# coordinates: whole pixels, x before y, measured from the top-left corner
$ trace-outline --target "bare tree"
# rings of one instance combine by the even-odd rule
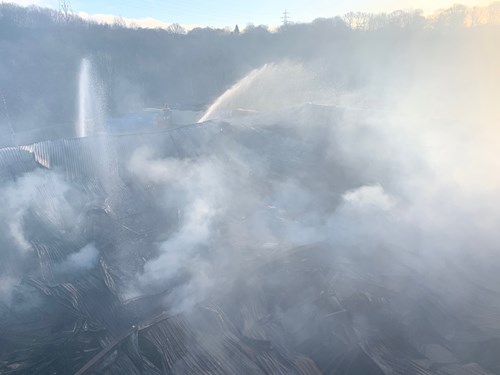
[[[121,16],[116,16],[113,21],[113,27],[120,28],[128,27],[127,26],[125,19]]]
[[[368,29],[372,15],[368,13],[360,12],[350,12],[346,14],[345,13],[344,20],[348,26],[352,29],[359,29],[364,30]]]
[[[167,31],[170,33],[175,34],[186,34],[186,30],[179,24],[177,23],[173,23],[167,27]]]
[[[72,9],[71,5],[70,0],[60,0],[59,3],[59,16],[61,21],[63,22],[67,22],[71,19]]]
[[[438,14],[437,21],[438,25],[448,27],[460,27],[465,25],[468,11],[468,8],[463,5],[455,5],[443,11]]]

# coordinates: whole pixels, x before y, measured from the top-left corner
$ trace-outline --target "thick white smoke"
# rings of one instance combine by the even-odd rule
[[[408,75],[408,66],[391,65],[390,73],[378,65],[361,89],[347,90],[330,84],[319,64],[271,64],[252,72],[225,93],[209,109],[202,120],[227,119],[235,133],[221,138],[225,142],[206,145],[188,158],[164,157],[152,144],[136,149],[125,162],[130,179],[158,194],[156,205],[172,220],[163,223],[161,234],[155,241],[152,256],[147,257],[130,283],[126,297],[152,293],[174,286],[166,302],[175,309],[182,310],[207,297],[243,274],[251,259],[264,259],[301,245],[327,244],[332,250],[355,254],[380,254],[380,259],[392,259],[377,265],[379,271],[389,273],[403,263],[423,274],[433,288],[442,290],[453,289],[453,282],[443,280],[449,262],[459,263],[473,278],[482,279],[481,269],[498,262],[500,206],[497,151],[500,144],[498,132],[499,114],[491,98],[498,97],[498,77],[482,57],[477,57],[477,47],[465,45],[461,61],[445,49],[430,65],[417,56],[404,62],[414,64],[415,70]],[[61,235],[77,238],[88,203],[74,187],[53,171],[38,171],[2,186],[3,228],[15,252],[25,255],[31,248],[30,239],[25,230],[25,219],[34,212]],[[76,251],[57,265],[60,269],[89,270],[97,263],[99,251],[91,245],[81,248],[87,241],[82,241]],[[19,280],[12,271],[4,274],[5,281],[1,294],[5,299]],[[496,290],[494,277],[490,272],[483,282]],[[113,178],[98,176],[109,181],[103,185],[115,185],[121,171]],[[122,185],[107,190],[111,196]],[[499,57],[492,53],[489,59],[500,62]],[[472,259],[475,266],[469,268],[466,259]],[[115,194],[113,203],[121,198]]]
[[[23,228],[25,218],[30,210],[47,221],[62,233],[69,232],[76,230],[79,216],[78,205],[78,194],[58,173],[39,170],[25,175],[18,180],[10,183],[2,187],[0,198],[3,208],[1,218],[4,224],[2,227],[8,230],[7,237],[12,238],[20,251],[28,251],[31,246]]]
[[[229,144],[222,150],[214,150],[214,154],[227,153],[232,157],[208,160],[203,157],[194,160],[154,159],[144,148],[132,156],[129,168],[135,175],[164,188],[168,208],[180,211],[178,229],[164,242],[159,244],[159,256],[148,262],[139,278],[141,287],[166,284],[181,271],[188,269],[190,274],[189,286],[178,292],[176,303],[203,299],[224,280],[236,275],[250,256],[264,256],[297,246],[323,242],[336,249],[361,253],[400,254],[391,261],[411,265],[425,274],[433,288],[450,291],[454,287],[451,282],[441,283],[448,262],[471,258],[480,265],[498,259],[499,235],[495,225],[500,219],[496,150],[499,145],[497,132],[498,114],[491,105],[484,105],[485,112],[478,111],[476,95],[483,87],[498,98],[498,88],[483,84],[490,72],[479,74],[467,93],[453,91],[448,84],[454,78],[464,83],[472,78],[466,69],[477,60],[472,58],[458,63],[457,71],[444,73],[440,80],[424,71],[417,73],[405,91],[377,86],[376,82],[361,91],[341,92],[336,88],[327,89],[306,67],[289,63],[267,66],[252,72],[217,100],[204,116],[204,120],[227,116],[240,108],[257,109],[265,113],[245,113],[246,117],[229,119],[233,126],[262,131],[273,137],[278,155],[283,142],[297,142],[297,169],[283,171],[288,162],[275,166],[261,154],[258,143],[248,146]],[[297,77],[295,90],[287,84],[289,73]],[[338,107],[299,104],[316,101],[321,104],[336,102]],[[431,100],[430,95],[443,95],[438,108]],[[369,98],[377,90],[383,93],[377,102]],[[385,264],[380,272],[390,272],[395,264]],[[470,268],[471,278],[482,277]],[[323,115],[334,111],[341,115]],[[463,104],[469,98],[470,106]]]
[[[2,236],[2,250],[0,254],[0,260],[2,264],[0,270],[0,302],[9,303],[11,294],[15,288],[19,286],[29,266],[36,257],[35,250],[32,244],[33,236],[44,236],[43,230],[54,233],[62,238],[70,240],[81,237],[82,231],[81,225],[83,220],[82,216],[85,203],[80,192],[68,182],[58,172],[43,170],[38,170],[24,174],[20,179],[5,183],[0,189],[0,202],[2,209],[0,216],[0,224]],[[68,271],[80,268],[86,269],[92,255],[87,251],[92,249],[83,248],[81,253],[70,255],[68,259],[56,267]]]

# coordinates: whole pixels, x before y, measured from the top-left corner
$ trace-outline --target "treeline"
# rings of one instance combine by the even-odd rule
[[[286,59],[315,64],[326,79],[343,88],[362,87],[369,72],[384,67],[381,72],[391,73],[386,67],[402,63],[399,57],[406,56],[420,39],[421,44],[430,43],[438,36],[447,43],[464,35],[473,36],[485,28],[498,28],[500,17],[500,2],[481,8],[453,7],[426,18],[419,11],[400,11],[387,14],[349,13],[342,17],[319,19],[307,24],[291,24],[272,31],[266,27],[248,25],[243,31],[205,28],[197,28],[187,32],[178,24],[166,29],[144,29],[124,26],[124,22],[118,18],[115,24],[101,24],[82,19],[71,14],[38,7],[27,8],[1,3],[0,8],[0,126],[5,129],[9,126],[15,131],[52,126],[71,126],[75,118],[78,69],[82,58],[89,57],[102,82],[107,99],[108,113],[119,114],[145,107],[160,107],[166,102],[182,106],[201,107],[208,104],[232,83],[252,69],[267,63]]]

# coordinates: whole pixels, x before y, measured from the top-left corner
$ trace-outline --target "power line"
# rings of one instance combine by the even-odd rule
[[[283,13],[281,18],[283,26],[288,26],[290,22],[290,14],[285,8],[285,11]]]

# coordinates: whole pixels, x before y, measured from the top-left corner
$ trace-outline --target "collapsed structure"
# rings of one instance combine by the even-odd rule
[[[255,237],[256,229],[244,235],[249,226],[274,228],[286,238],[285,221],[294,231],[300,215],[309,210],[334,210],[339,204],[339,193],[368,183],[340,163],[325,161],[322,132],[294,131],[289,122],[300,121],[306,111],[308,121],[330,126],[343,114],[336,108],[308,106],[281,122],[258,128],[246,118],[239,125],[213,122],[145,134],[104,136],[57,140],[0,150],[0,184],[19,187],[30,176],[40,177],[44,183],[34,187],[33,204],[22,212],[20,222],[28,249],[19,255],[19,242],[2,232],[1,274],[19,279],[0,306],[0,374],[325,374],[487,374],[500,370],[500,362],[496,352],[500,338],[500,331],[492,329],[499,321],[498,293],[475,283],[462,268],[449,263],[451,282],[437,289],[415,255],[384,248],[374,253],[350,248],[323,239],[270,243]],[[217,234],[179,249],[190,254],[181,260],[174,271],[166,271],[168,264],[175,264],[170,240],[189,219],[176,181],[155,176],[141,180],[129,159],[147,145],[157,160],[182,160],[181,170],[207,160],[222,164],[231,189],[246,202],[223,195],[230,202],[222,217],[213,219],[209,229]],[[275,183],[285,183],[292,177],[314,186],[320,208],[308,206],[297,213],[276,206],[279,197],[271,198]],[[457,310],[458,302],[447,299],[448,286],[483,295],[484,307]],[[71,228],[64,223],[67,217],[62,207],[41,208],[43,203],[59,202],[61,191],[55,186],[62,180],[66,186],[63,193],[75,213]],[[209,268],[206,284],[195,281],[206,268],[191,268],[200,263]],[[165,270],[153,262],[167,254]],[[249,200],[246,190],[258,190],[255,201]],[[89,243],[97,249],[97,253],[82,251]],[[204,172],[187,181],[188,186],[204,176]],[[47,174],[57,174],[57,178],[45,180]],[[270,122],[269,118],[260,116],[257,121]],[[145,168],[155,161],[146,158]],[[168,181],[167,192],[160,182]],[[164,207],[162,200],[173,201]]]

